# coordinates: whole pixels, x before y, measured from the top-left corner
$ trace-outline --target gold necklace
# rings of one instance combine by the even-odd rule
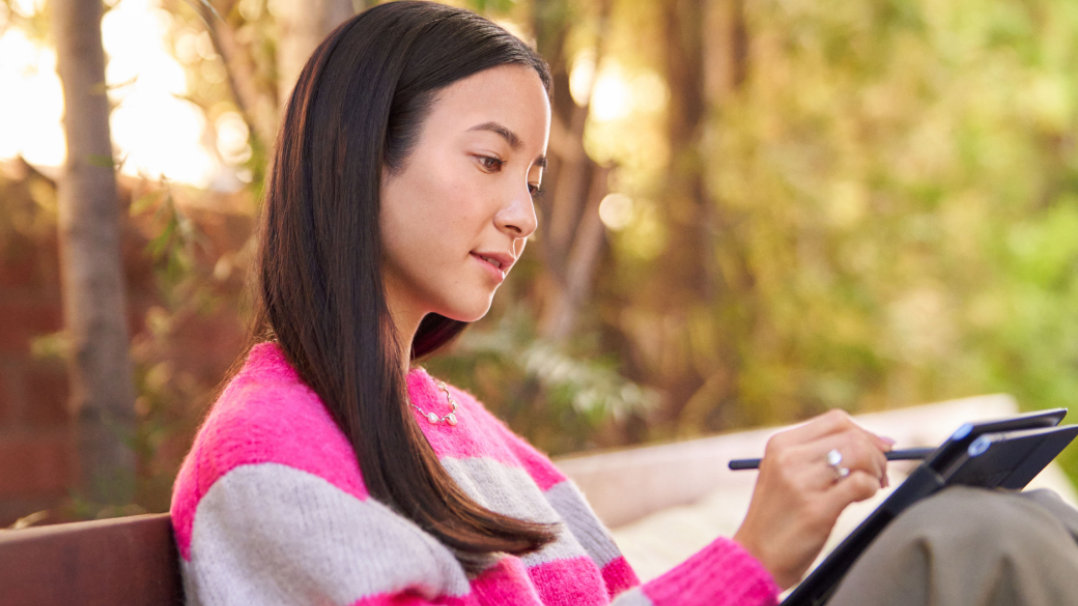
[[[458,403],[452,395],[444,381],[438,379],[434,379],[436,384],[445,395],[448,402],[451,408],[450,412],[443,416],[439,416],[434,412],[426,412],[409,399],[410,403],[427,419],[429,423],[434,424],[445,423],[451,426],[455,426],[459,422],[455,413],[458,408]]]

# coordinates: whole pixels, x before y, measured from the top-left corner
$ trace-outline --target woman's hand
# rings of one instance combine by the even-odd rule
[[[768,569],[778,584],[785,589],[798,582],[821,550],[841,511],[851,503],[867,499],[887,485],[885,452],[891,449],[893,442],[861,428],[844,411],[832,410],[801,425],[776,434],[769,439],[746,517],[733,538]],[[828,454],[832,449],[841,454],[841,463],[829,465]],[[840,468],[849,469],[846,475]]]

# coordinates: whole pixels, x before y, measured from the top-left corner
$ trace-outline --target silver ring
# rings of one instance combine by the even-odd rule
[[[828,466],[833,470],[835,477],[835,481],[848,477],[850,473],[850,468],[842,466],[843,456],[841,452],[837,449],[830,449],[826,455],[826,461]]]

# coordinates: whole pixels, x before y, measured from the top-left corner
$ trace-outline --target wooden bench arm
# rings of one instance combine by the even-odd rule
[[[0,600],[3,604],[66,605],[78,604],[93,605],[139,604],[156,605],[183,604],[183,597],[177,553],[168,514],[147,514],[120,518],[0,531]]]

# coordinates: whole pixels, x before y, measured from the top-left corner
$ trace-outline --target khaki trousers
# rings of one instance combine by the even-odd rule
[[[1078,511],[1065,504],[1056,494],[1048,491],[1006,492],[953,486],[912,506],[892,522],[854,565],[827,605],[834,606],[1056,606],[1078,604]]]

